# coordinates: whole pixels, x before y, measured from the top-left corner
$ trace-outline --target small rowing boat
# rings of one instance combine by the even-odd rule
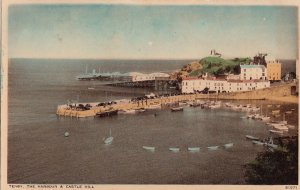
[[[224,146],[225,148],[229,148],[233,147],[233,143],[226,143],[228,144],[224,144]]]
[[[211,146],[206,148],[210,149],[208,150],[216,150],[220,147],[218,146]]]
[[[175,152],[179,152],[180,150],[180,148],[169,148],[170,151]]]
[[[155,147],[145,146],[143,146],[143,150],[144,149],[148,151],[155,151]]]
[[[199,152],[200,151],[200,147],[188,147],[188,151],[193,152]]]

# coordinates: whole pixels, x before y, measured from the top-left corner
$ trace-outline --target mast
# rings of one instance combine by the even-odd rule
[[[86,75],[88,72],[88,65],[86,63]]]
[[[110,129],[110,138],[111,136],[111,127]]]

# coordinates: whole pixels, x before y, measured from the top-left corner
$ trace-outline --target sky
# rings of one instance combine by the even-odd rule
[[[191,59],[204,57],[210,54],[211,49],[215,49],[225,57],[252,57],[259,52],[266,53],[277,59],[296,59],[298,55],[298,15],[296,7],[280,6],[231,6],[185,5],[113,5],[105,4],[83,5],[11,5],[9,9],[8,35],[9,58],[33,58],[110,59]]]

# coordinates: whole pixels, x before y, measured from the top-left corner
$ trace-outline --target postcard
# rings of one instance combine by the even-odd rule
[[[298,170],[299,89],[299,10],[297,1],[274,1],[271,5],[270,1],[247,1],[243,3],[232,1],[73,1],[10,1],[4,0],[2,5],[1,128],[1,189],[154,189],[228,188],[232,189],[251,188],[297,189],[299,183]]]

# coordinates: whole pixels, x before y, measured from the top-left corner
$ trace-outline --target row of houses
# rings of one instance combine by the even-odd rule
[[[277,63],[274,62],[269,65],[273,70],[268,70],[268,63],[267,68],[263,65],[240,65],[240,75],[232,75],[234,74],[229,75],[224,79],[218,79],[215,77],[208,77],[207,75],[200,77],[193,78],[189,77],[183,78],[181,85],[182,89],[182,93],[193,93],[198,91],[202,91],[206,89],[212,92],[222,93],[223,92],[231,92],[248,91],[266,88],[270,87],[270,81],[268,75],[270,75],[276,80],[279,73],[277,69],[277,65],[281,64],[277,62]],[[281,65],[280,67],[280,73],[281,71]],[[280,76],[279,79],[280,81]]]
[[[184,78],[182,81],[182,93],[193,93],[198,91],[202,91],[206,89],[210,91],[217,92],[217,93],[230,92],[248,91],[266,88],[270,87],[270,81],[266,80],[230,80],[209,78],[203,79],[205,78]]]

